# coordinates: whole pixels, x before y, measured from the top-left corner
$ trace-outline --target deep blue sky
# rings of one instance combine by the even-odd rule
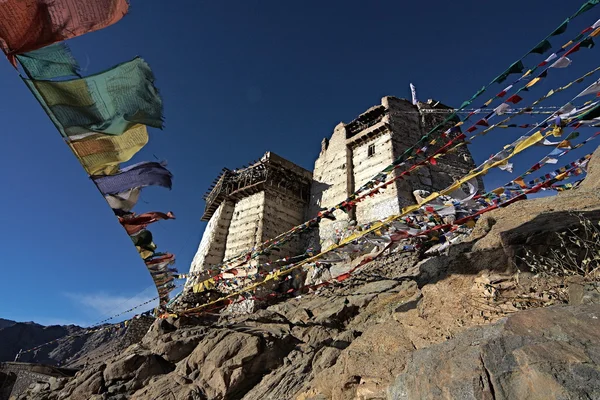
[[[150,63],[165,103],[166,129],[151,131],[151,142],[133,161],[154,160],[154,156],[168,161],[175,178],[173,191],[152,188],[146,189],[136,211],[174,211],[178,220],[155,224],[151,227],[160,250],[176,253],[180,271],[187,271],[204,229],[202,195],[222,167],[237,168],[271,150],[311,170],[323,137],[329,136],[338,121],[349,121],[386,95],[409,97],[408,82],[416,84],[420,99],[434,98],[455,107],[520,57],[579,7],[580,1],[541,0],[489,2],[471,0],[399,1],[231,1],[227,2],[132,0],[130,15],[115,25],[68,42],[87,75],[140,55]],[[0,198],[0,247],[1,253],[0,318],[45,323],[93,323],[155,294],[150,277],[130,241],[49,120],[7,61],[1,63],[0,72],[2,131],[0,137],[1,176],[5,193]],[[596,66],[598,48],[575,53],[572,66],[564,70],[551,70],[548,79],[537,85],[522,104],[528,104],[551,88],[569,81]],[[497,130],[474,142],[471,148],[478,163],[525,132]],[[600,18],[600,6],[576,20],[565,34],[551,41],[557,47]],[[516,172],[529,167],[548,148],[515,159]],[[505,171],[486,176],[488,187],[511,179]],[[586,84],[543,105],[557,105],[571,97]],[[536,64],[546,57],[530,56],[526,65]],[[493,95],[503,88],[497,84],[488,94]],[[573,154],[578,156],[592,150],[595,146]],[[520,121],[537,121],[527,116]]]

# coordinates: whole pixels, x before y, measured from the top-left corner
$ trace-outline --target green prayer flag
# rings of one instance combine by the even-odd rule
[[[51,79],[60,77],[79,76],[78,72],[79,68],[78,64],[65,43],[57,43],[40,49],[18,55],[17,58],[29,77],[36,79]]]
[[[472,101],[473,100],[480,96],[481,94],[485,92],[486,87],[485,86],[480,89],[472,96],[470,100]]]
[[[571,140],[576,138],[579,137],[580,133],[577,131],[570,133],[566,138],[565,140]]]
[[[465,101],[461,104],[460,109],[463,109],[468,106],[472,103],[472,100],[467,100],[469,101]]]
[[[541,42],[530,51],[529,54],[535,53],[539,54],[543,54],[545,53],[552,48],[551,44],[548,40],[544,40]]]
[[[584,39],[580,44],[581,47],[588,48],[593,48],[595,45],[595,43],[591,37]]]
[[[563,33],[567,30],[568,24],[570,20],[568,17],[554,32],[552,32],[550,36],[555,36],[559,35]]]
[[[591,9],[596,5],[600,3],[600,0],[590,0],[580,7],[580,9],[570,18],[574,18],[585,12],[589,11]]]
[[[137,123],[158,128],[163,127],[162,101],[154,84],[154,77],[150,68],[143,59],[137,57],[131,61],[120,64],[104,72],[84,78],[64,81],[33,80],[25,79],[25,81],[59,129],[61,133],[65,137],[93,132],[115,135],[121,135]]]
[[[504,81],[510,74],[517,73],[522,73],[525,68],[521,60],[514,62],[504,73],[503,73],[497,77],[491,82],[494,83],[500,83]]]

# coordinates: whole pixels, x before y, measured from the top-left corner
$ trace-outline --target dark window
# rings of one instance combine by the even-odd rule
[[[368,157],[370,157],[374,155],[375,153],[375,144],[372,144],[368,146]]]

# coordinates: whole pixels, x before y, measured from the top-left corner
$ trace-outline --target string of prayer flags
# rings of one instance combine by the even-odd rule
[[[128,12],[128,2],[124,0],[5,0],[0,2],[0,47],[15,66],[14,55],[33,51],[49,45],[104,28],[119,21]]]
[[[163,128],[162,101],[154,84],[154,77],[149,65],[142,59],[137,57],[132,60],[118,65],[106,71],[89,77],[63,81],[55,81],[23,79],[53,120],[64,137],[95,132],[119,136],[138,123],[157,128]]]
[[[580,179],[576,181],[571,183],[567,183],[562,185],[555,185],[551,186],[551,189],[561,192],[575,188],[580,185],[583,180],[584,179]]]
[[[45,80],[63,77],[79,76],[79,66],[69,49],[65,43],[56,43],[46,47],[16,56],[19,62],[30,78],[41,80]]]
[[[169,292],[175,287],[172,283],[176,269],[167,267],[175,261],[172,256],[165,260],[155,258],[157,247],[147,226],[156,221],[175,218],[172,213],[151,212],[138,215],[131,213],[139,198],[141,188],[152,185],[172,188],[172,175],[162,163],[142,162],[120,169],[120,164],[128,161],[149,142],[147,126],[163,128],[163,104],[154,83],[154,75],[146,62],[138,57],[98,74],[83,78],[79,74],[79,66],[66,45],[60,41],[100,29],[118,21],[127,13],[128,5],[127,0],[5,0],[0,2],[0,47],[15,67],[17,59],[28,78],[23,80],[39,102],[117,216],[143,259],[151,259],[146,265],[158,291],[161,308],[167,305]]]
[[[172,185],[172,174],[161,163],[155,162],[141,162],[120,170],[116,175],[102,176],[92,176],[92,178],[103,195],[113,195],[124,192],[134,188],[142,188],[148,186],[159,186],[171,189]]]
[[[91,175],[107,175],[114,174],[117,170],[120,163],[128,161],[148,143],[149,139],[147,129],[145,125],[135,125],[119,136],[112,136],[101,134],[92,135],[80,140],[70,141],[68,143],[86,171]]]

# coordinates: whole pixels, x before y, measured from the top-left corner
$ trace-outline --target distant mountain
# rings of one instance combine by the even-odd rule
[[[114,342],[119,340],[125,332],[124,328],[107,329],[89,334],[87,329],[75,325],[63,326],[58,325],[50,326],[44,326],[30,322],[23,323],[0,319],[0,362],[7,361],[14,361],[20,349],[26,351],[40,345],[52,342],[36,350],[21,354],[18,361],[25,362],[41,363],[51,365],[66,365],[70,363],[77,363],[82,356],[106,350],[114,346]]]
[[[8,320],[1,318],[0,319],[0,329],[2,329],[6,327],[12,326],[13,325],[17,323],[14,321]]]

